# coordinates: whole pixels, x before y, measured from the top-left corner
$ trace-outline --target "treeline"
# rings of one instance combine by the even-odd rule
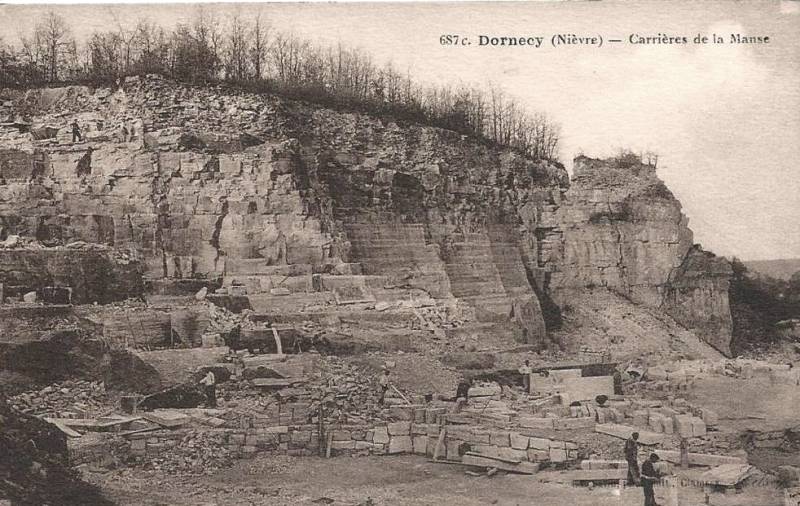
[[[740,260],[732,258],[733,275],[729,292],[734,326],[734,343],[735,351],[745,351],[764,345],[776,342],[778,338],[775,324],[784,320],[800,318],[800,272],[795,273],[788,281],[750,272]]]
[[[147,19],[140,19],[132,29],[119,23],[111,30],[93,33],[86,41],[77,41],[63,18],[51,12],[37,23],[32,33],[22,37],[18,44],[0,43],[0,86],[15,87],[64,82],[112,82],[129,75],[158,74],[189,83],[231,82],[255,91],[270,92],[327,105],[383,114],[444,128],[486,139],[497,144],[514,148],[536,159],[553,159],[557,157],[560,127],[541,112],[530,113],[520,103],[493,86],[486,90],[466,85],[433,87],[420,85],[391,65],[378,65],[364,52],[342,46],[322,47],[292,34],[276,31],[258,14],[246,18],[238,14],[220,20],[201,7],[194,14],[191,21],[168,30]]]

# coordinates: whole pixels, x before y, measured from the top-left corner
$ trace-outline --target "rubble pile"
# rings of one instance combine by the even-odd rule
[[[97,488],[83,481],[78,473],[67,466],[67,447],[64,434],[53,426],[32,416],[20,413],[10,407],[7,403],[0,400],[0,469],[0,504],[40,505],[47,504],[55,505],[90,504],[100,506],[114,504],[103,497]]]
[[[248,313],[238,314],[233,313],[225,308],[206,302],[204,305],[208,311],[209,323],[208,332],[223,334],[229,332],[239,324],[244,329],[256,325],[247,318]]]
[[[254,386],[250,380],[242,378],[238,381],[229,381],[218,385],[219,396],[224,399],[227,407],[234,408],[239,412],[254,414],[269,411],[282,403],[300,402],[307,403],[309,416],[315,418],[322,404],[326,420],[342,423],[363,423],[382,419],[382,408],[380,404],[380,389],[377,383],[377,375],[361,367],[353,366],[336,357],[320,357],[314,370],[302,379],[292,378],[292,387],[279,389],[273,392],[265,392]],[[387,398],[395,397],[394,392],[389,392]]]
[[[443,306],[442,305],[422,307],[416,310],[428,323],[439,328],[459,328],[469,321],[469,318],[465,315],[463,311],[459,311],[457,307]]]
[[[310,378],[311,394],[311,401],[310,409],[313,414],[322,402],[325,409],[326,418],[351,423],[362,423],[381,419],[380,392],[376,375],[346,363],[335,357],[326,357],[324,364],[324,371],[315,377]]]
[[[24,413],[40,417],[47,416],[58,418],[89,417],[95,416],[109,410],[109,400],[102,382],[81,380],[69,380],[48,386],[38,391],[22,393],[13,397],[9,398],[9,403],[16,409]]]
[[[144,462],[145,467],[155,470],[164,471],[170,474],[201,475],[213,474],[217,470],[228,467],[233,463],[235,456],[226,446],[227,436],[223,433],[204,431],[190,431],[168,451],[161,452],[156,456]]]

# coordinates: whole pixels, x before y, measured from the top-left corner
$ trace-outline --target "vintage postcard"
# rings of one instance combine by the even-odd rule
[[[24,3],[0,4],[0,505],[398,505],[799,506],[800,492],[800,1],[636,1],[235,3]]]

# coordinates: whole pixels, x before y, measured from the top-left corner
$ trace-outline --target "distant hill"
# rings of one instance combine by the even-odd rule
[[[792,275],[800,270],[800,258],[784,259],[753,261],[745,261],[743,262],[749,270],[763,275],[767,275],[774,278],[788,280]]]

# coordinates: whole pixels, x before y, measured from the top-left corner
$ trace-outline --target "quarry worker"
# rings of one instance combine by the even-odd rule
[[[108,389],[110,384],[113,377],[113,371],[112,366],[113,362],[109,350],[105,350],[101,358],[100,364],[100,368],[103,379],[103,385],[104,389]]]
[[[523,364],[518,370],[522,376],[524,391],[529,394],[530,391],[530,376],[533,372],[530,364],[530,360],[526,359]]]
[[[205,392],[206,396],[206,407],[210,408],[214,408],[217,406],[216,399],[216,381],[215,376],[213,372],[209,370],[205,376],[199,381],[204,387]]]
[[[660,473],[655,469],[654,464],[660,460],[657,454],[652,453],[647,461],[642,465],[641,474],[641,478],[644,495],[644,506],[659,506],[655,499],[654,490],[654,486],[660,477]]]
[[[379,379],[379,383],[381,390],[380,400],[380,404],[383,405],[384,403],[386,394],[389,388],[389,370],[384,367],[381,375]]]
[[[92,156],[93,148],[89,146],[83,156],[79,160],[76,166],[76,175],[79,177],[83,177],[91,174],[92,170],[91,166],[92,160]]]
[[[633,432],[630,437],[626,440],[624,450],[625,456],[628,466],[627,482],[629,486],[638,485],[639,481],[638,450],[638,444],[639,432]]]
[[[74,121],[71,123],[72,135],[72,142],[74,143],[78,141],[82,141],[82,137],[81,133],[80,128],[76,120],[72,120]]]

